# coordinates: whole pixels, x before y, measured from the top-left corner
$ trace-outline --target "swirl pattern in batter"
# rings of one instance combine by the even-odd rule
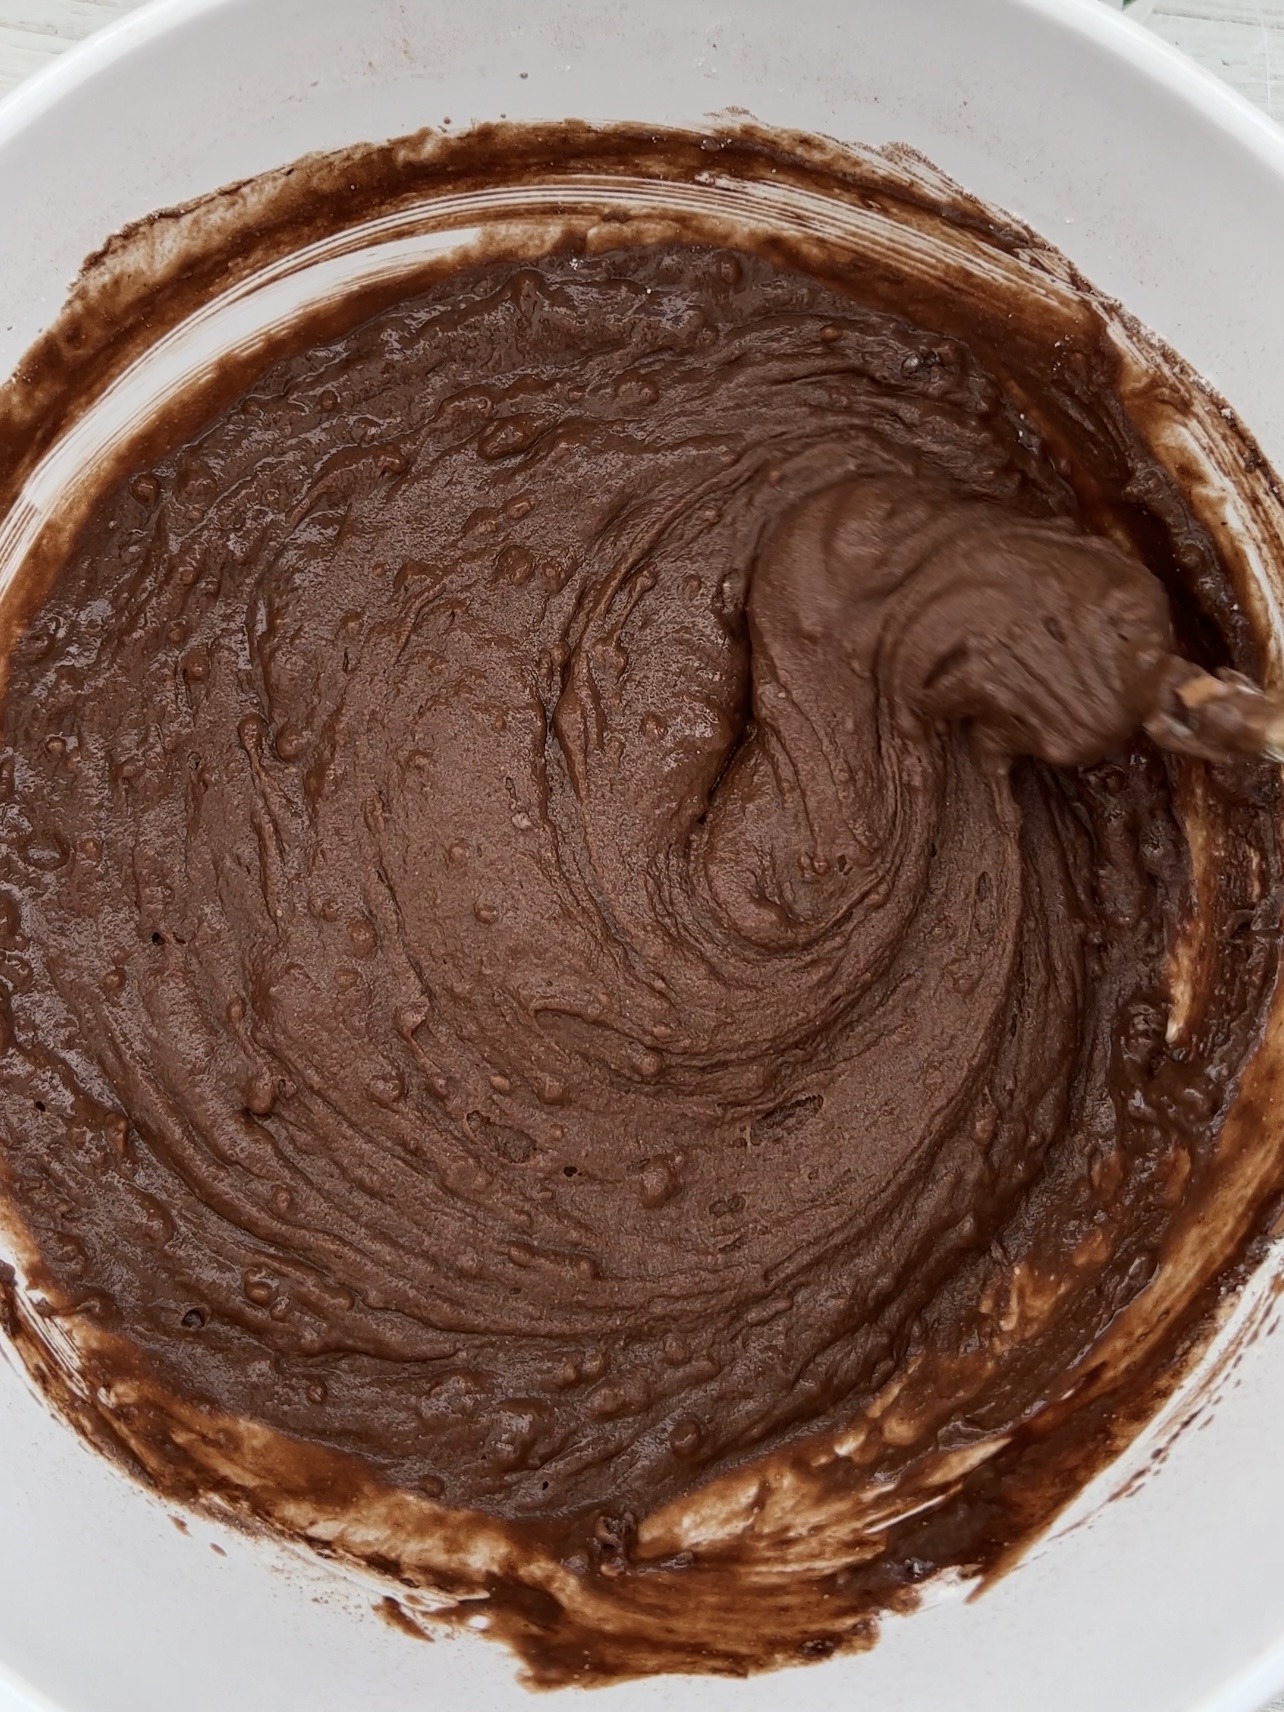
[[[277,364],[205,430],[106,499],[13,655],[5,707],[0,919],[8,1044],[0,1084],[7,1175],[53,1286],[133,1346],[144,1371],[175,1393],[357,1457],[384,1482],[520,1522],[648,1511],[718,1471],[849,1417],[926,1346],[976,1356],[981,1377],[956,1437],[1020,1416],[1147,1279],[1170,1208],[1199,1176],[1273,975],[1274,836],[1250,766],[1223,770],[1219,813],[1260,855],[1255,882],[1227,873],[1248,936],[1193,1041],[1171,1045],[1165,958],[1192,884],[1172,765],[1138,734],[1170,636],[1169,611],[1224,659],[1246,645],[1228,593],[1205,609],[1100,538],[1138,510],[1057,463],[1025,410],[966,345],[752,254],[680,245],[475,266],[329,344]],[[1072,1252],[1106,1226],[1110,1252],[1025,1366],[984,1383],[986,1290],[1017,1253]],[[1198,528],[1150,465],[1150,558],[1206,553]]]

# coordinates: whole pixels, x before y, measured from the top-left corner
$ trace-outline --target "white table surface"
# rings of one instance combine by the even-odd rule
[[[1284,124],[1284,0],[1159,0],[1148,26],[1225,80]],[[142,0],[0,0],[0,96],[96,29],[135,9]],[[0,1712],[35,1712],[28,1702],[11,1696],[0,1684]],[[1283,1696],[1263,1712],[1284,1712]],[[1127,1712],[1112,1708],[1101,1712]]]

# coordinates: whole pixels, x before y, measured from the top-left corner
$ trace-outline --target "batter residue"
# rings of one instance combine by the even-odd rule
[[[1250,638],[1204,533],[1142,443],[1071,368],[1044,383],[1086,418],[1081,452],[1054,455],[1025,404],[968,344],[761,256],[678,243],[471,267],[329,344],[275,364],[218,420],[105,499],[14,653],[5,703],[0,915],[6,1051],[0,1066],[4,1169],[55,1294],[127,1343],[149,1385],[355,1459],[376,1481],[503,1519],[581,1577],[628,1578],[637,1522],[709,1477],[862,1415],[887,1425],[863,1478],[1016,1426],[1149,1279],[1173,1211],[1196,1195],[1274,979],[1280,896],[1271,784],[1264,768],[1177,763],[1144,737],[1173,638],[1208,665],[1253,665]],[[1170,960],[1194,893],[1178,780],[1183,767],[1239,849],[1210,901],[1237,949],[1176,1018]],[[1060,1289],[1057,1311],[1016,1357],[1004,1336],[1005,1294],[1025,1257]],[[948,1412],[892,1428],[885,1386],[926,1363],[952,1364]]]

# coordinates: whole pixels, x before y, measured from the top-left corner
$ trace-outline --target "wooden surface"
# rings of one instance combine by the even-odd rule
[[[140,0],[0,0],[0,95],[43,66],[69,45],[137,7]]]
[[[1284,0],[1160,0],[1149,27],[1229,82],[1235,88],[1284,124]],[[4,11],[4,0],[0,0],[0,17]]]
[[[1148,27],[1219,75],[1284,124],[1284,0],[1159,0]],[[0,0],[0,95],[96,29],[135,9],[141,0]],[[1284,1712],[1284,1696],[1266,1711]]]

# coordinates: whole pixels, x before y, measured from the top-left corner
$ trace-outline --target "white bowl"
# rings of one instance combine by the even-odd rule
[[[743,0],[657,0],[626,12],[613,0],[471,0],[467,8],[414,0],[162,0],[73,54],[0,107],[0,374],[6,374],[58,308],[83,256],[124,223],[311,151],[476,119],[582,117],[698,126],[733,105],[766,122],[868,143],[909,142],[980,196],[1027,218],[1223,390],[1278,467],[1284,461],[1284,133],[1135,26],[1079,0]],[[1284,1345],[1269,1340],[1279,1263],[1272,1257],[1246,1291],[1232,1323],[1153,1428],[1079,1500],[1048,1540],[978,1602],[940,1596],[911,1618],[889,1620],[874,1652],[751,1681],[654,1680],[606,1691],[612,1708],[767,1709],[786,1693],[801,1711],[852,1703],[888,1712],[1117,1712],[1253,1712],[1284,1679],[1284,1460],[1275,1451],[1284,1395]],[[0,1365],[0,1697],[70,1712],[401,1712],[406,1706],[527,1707],[507,1656],[478,1640],[420,1646],[372,1617],[378,1586],[191,1518],[180,1532],[163,1507],[74,1440],[10,1366]],[[1204,1430],[1178,1433],[1161,1468],[1122,1501],[1108,1502],[1202,1399]],[[1233,1349],[1238,1364],[1218,1380],[1218,1356]]]

